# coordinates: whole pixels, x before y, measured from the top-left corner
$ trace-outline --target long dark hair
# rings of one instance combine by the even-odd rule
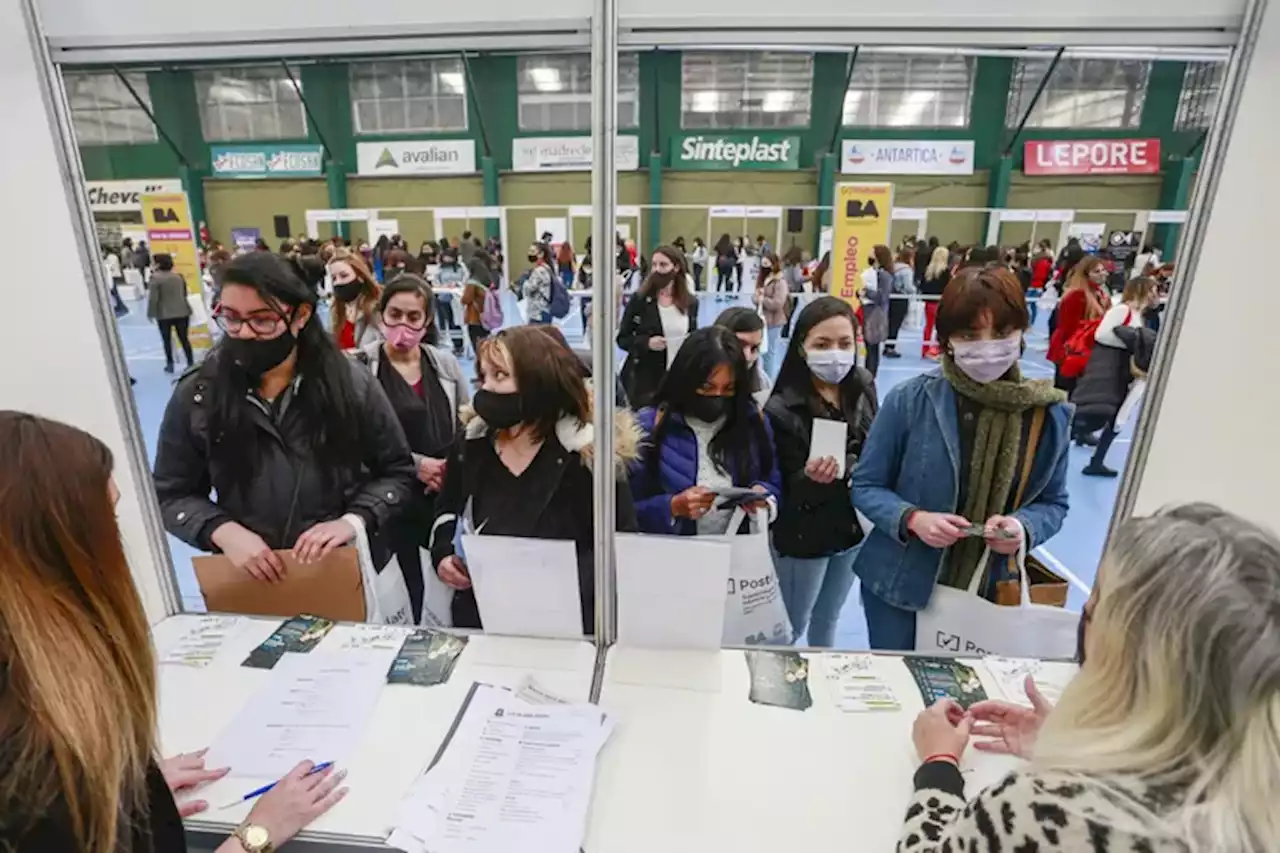
[[[297,334],[295,374],[304,378],[292,406],[307,425],[311,440],[308,448],[290,448],[294,452],[315,457],[324,478],[335,481],[337,471],[359,467],[363,457],[360,430],[360,404],[356,398],[349,360],[340,352],[331,336],[324,330],[316,308],[317,296],[305,285],[295,262],[270,253],[249,253],[233,259],[224,269],[223,286],[238,285],[254,289],[260,297],[283,317],[292,321],[303,304],[311,307],[311,316]],[[217,458],[215,469],[227,471],[230,482],[213,484],[220,492],[228,488],[246,488],[259,464],[258,433],[245,403],[245,394],[254,389],[252,379],[223,351],[227,337],[212,352],[201,373],[211,380],[213,402],[210,420],[211,455]]]
[[[734,253],[734,247],[732,239],[728,233],[723,233],[715,245],[714,250],[720,255],[732,256]]]
[[[671,283],[673,302],[683,313],[688,314],[694,299],[688,288],[687,279],[687,266],[683,253],[669,246],[661,246],[654,250],[653,255],[662,255],[672,262],[675,269]],[[660,285],[655,281],[651,263],[650,271],[639,291],[638,295],[642,298],[656,297],[657,293],[666,285]]]
[[[847,302],[832,296],[821,296],[810,303],[800,312],[774,386],[774,394],[786,389],[798,390],[815,408],[819,396],[813,382],[813,377],[802,350],[804,342],[813,328],[826,320],[836,317],[843,317],[849,320],[856,340],[859,325],[855,313]],[[841,407],[847,419],[851,424],[857,401],[868,389],[859,370],[854,366],[840,383]]]
[[[686,338],[655,395],[653,405],[663,414],[651,438],[655,450],[649,461],[656,476],[659,452],[674,413],[683,414],[714,369],[721,364],[728,364],[734,373],[735,389],[732,406],[723,425],[709,443],[710,458],[721,471],[734,477],[737,482],[749,482],[753,477],[753,458],[759,460],[758,479],[766,478],[773,465],[773,450],[761,414],[753,398],[753,380],[740,344],[733,332],[717,325],[696,330]]]

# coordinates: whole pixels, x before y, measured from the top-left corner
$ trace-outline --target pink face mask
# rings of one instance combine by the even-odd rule
[[[393,326],[384,326],[383,330],[386,340],[393,348],[403,351],[408,351],[418,347],[426,333],[426,328],[415,330],[405,325],[397,325]]]

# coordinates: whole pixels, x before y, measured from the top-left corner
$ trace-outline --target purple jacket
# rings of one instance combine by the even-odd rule
[[[674,496],[696,484],[697,468],[697,439],[681,415],[672,413],[663,416],[670,419],[660,452],[649,440],[654,430],[656,409],[649,407],[641,410],[636,417],[645,435],[640,458],[631,467],[629,477],[640,532],[673,535],[695,535],[696,523],[690,519],[672,517],[671,501]],[[761,472],[758,458],[753,462],[751,479],[747,482],[734,482],[734,486],[749,487],[758,484],[764,486],[776,502],[781,498],[781,479],[772,428],[768,418],[756,412],[761,419],[770,445],[772,463],[768,472]],[[656,476],[651,466],[653,454],[659,453]]]

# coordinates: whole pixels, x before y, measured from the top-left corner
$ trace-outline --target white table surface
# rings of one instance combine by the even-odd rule
[[[435,686],[387,685],[383,690],[369,728],[360,747],[347,764],[349,796],[305,831],[299,839],[346,844],[378,844],[386,836],[389,822],[405,791],[426,767],[452,723],[466,693],[475,681],[514,687],[528,674],[549,690],[569,700],[585,702],[589,697],[597,649],[588,641],[548,640],[472,635],[448,683]],[[244,617],[242,628],[227,639],[215,660],[205,669],[169,664],[159,666],[159,719],[161,755],[167,756],[201,749],[211,744],[219,732],[270,677],[271,671],[240,666],[249,653],[276,629],[282,620]],[[187,821],[187,830],[227,834],[247,816],[249,803],[221,811],[216,808],[272,780],[227,777],[198,792],[193,798],[208,800],[212,809]],[[172,616],[152,628],[155,645],[161,655],[200,617],[192,614]],[[316,649],[337,647],[344,626],[336,626]]]
[[[911,778],[918,765],[911,740],[912,722],[924,703],[912,677],[898,656],[877,656],[876,668],[903,704],[900,712],[841,713],[827,687],[819,653],[808,654],[813,706],[804,712],[750,703],[749,674],[743,651],[677,652],[614,647],[608,656],[600,703],[619,723],[602,754],[585,847],[587,853],[718,851],[775,853],[788,850],[870,853],[893,851],[912,790]],[[1019,764],[1016,759],[968,751],[961,764],[970,796]],[[978,670],[990,697],[1001,696],[998,686],[979,661],[966,661]]]

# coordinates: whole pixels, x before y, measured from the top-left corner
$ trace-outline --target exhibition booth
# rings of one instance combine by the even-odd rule
[[[200,792],[214,807],[186,823],[193,849],[214,849],[249,811],[241,797],[278,777],[277,763],[301,754],[347,768],[349,796],[300,835],[290,850],[428,849],[458,811],[457,791],[474,781],[476,746],[488,734],[518,743],[522,729],[499,729],[493,718],[541,714],[562,726],[548,764],[553,794],[519,804],[533,810],[513,819],[484,800],[491,842],[525,819],[528,832],[559,832],[547,849],[613,851],[733,849],[892,850],[918,763],[911,744],[911,722],[929,700],[953,690],[1016,701],[1023,675],[1060,691],[1075,670],[1061,641],[1075,615],[1060,611],[1049,632],[1055,640],[1019,659],[982,641],[939,635],[918,656],[750,646],[726,629],[731,543],[711,543],[705,560],[663,558],[661,543],[639,556],[616,529],[613,466],[594,469],[596,615],[591,637],[565,629],[567,611],[578,619],[578,599],[552,581],[523,578],[502,603],[527,621],[493,619],[486,635],[438,627],[426,636],[405,625],[309,624],[291,637],[279,617],[183,613],[118,332],[115,328],[61,77],[65,67],[262,56],[522,49],[555,39],[593,52],[595,114],[615,116],[618,48],[690,43],[729,48],[760,39],[775,47],[852,47],[869,27],[902,44],[1048,44],[1203,45],[1232,48],[1231,67],[1189,213],[1161,210],[891,207],[892,235],[936,233],[947,215],[982,216],[988,243],[1094,237],[1170,223],[1185,225],[1177,261],[1186,285],[1174,292],[1145,407],[1115,513],[1120,518],[1178,500],[1208,499],[1274,526],[1276,463],[1256,451],[1278,415],[1274,395],[1256,394],[1257,373],[1221,376],[1211,368],[1223,334],[1215,277],[1232,248],[1270,239],[1252,212],[1260,193],[1280,191],[1280,175],[1268,153],[1276,130],[1270,90],[1280,52],[1280,11],[1257,2],[1139,0],[1118,17],[1104,4],[1001,3],[980,13],[932,0],[870,13],[830,2],[799,17],[775,5],[749,1],[730,28],[710,28],[718,12],[669,1],[565,0],[536,8],[508,2],[468,9],[446,26],[422,18],[420,3],[390,0],[370,25],[356,7],[317,19],[305,4],[232,2],[216,20],[191,21],[186,11],[145,0],[104,5],[83,0],[2,0],[16,26],[0,38],[10,62],[0,81],[14,95],[13,122],[34,129],[0,165],[7,190],[32,202],[0,212],[6,232],[49,234],[75,249],[44,258],[45,297],[59,307],[64,336],[83,343],[74,352],[51,348],[40,324],[17,324],[0,344],[0,356],[19,366],[41,352],[41,369],[6,372],[0,404],[68,421],[101,437],[115,452],[121,534],[153,633],[160,670],[160,746],[165,755],[210,747],[243,768]],[[610,244],[621,230],[644,246],[647,208],[618,204],[613,120],[593,128],[592,204],[539,207],[525,226],[579,243]],[[517,206],[308,209],[308,234],[355,220],[386,234],[401,212],[429,217],[439,236],[496,230],[509,250],[526,238],[507,221]],[[720,230],[787,241],[787,206],[664,205],[712,243]],[[613,457],[614,300],[596,298],[592,318],[596,454]],[[1267,325],[1280,309],[1276,289],[1238,283],[1253,302],[1232,331],[1254,364],[1266,362]],[[1017,765],[1014,759],[970,752],[960,764],[971,794]],[[412,673],[439,657],[408,658],[424,639],[445,644],[448,666],[421,682]],[[1201,414],[1218,406],[1254,427],[1249,441]],[[804,207],[815,223],[829,212],[839,229],[839,194],[830,208]],[[309,716],[288,701],[306,683]],[[948,673],[943,694],[922,666]],[[513,764],[528,756],[514,745],[498,757]],[[662,596],[676,582],[688,595]]]

